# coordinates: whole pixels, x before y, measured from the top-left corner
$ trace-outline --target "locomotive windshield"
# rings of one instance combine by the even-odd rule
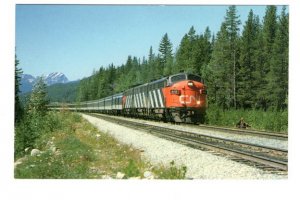
[[[179,74],[175,75],[170,78],[170,82],[171,84],[181,81],[186,80],[190,80],[198,82],[202,82],[202,80],[200,76],[195,75],[191,74],[187,74],[183,73],[184,74]]]
[[[186,74],[180,74],[176,75],[172,77],[171,76],[171,81],[172,83],[177,82],[182,80],[186,80]]]
[[[190,80],[198,82],[202,82],[202,81],[201,77],[196,75],[190,74],[187,75],[187,80]]]

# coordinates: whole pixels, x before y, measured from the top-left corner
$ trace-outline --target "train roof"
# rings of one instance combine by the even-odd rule
[[[148,84],[153,84],[157,83],[162,82],[168,79],[168,77],[163,77],[163,78],[149,82]]]
[[[150,85],[162,82],[168,80],[170,76],[171,77],[181,75],[186,75],[184,76],[193,75],[198,76],[198,75],[190,73],[182,72],[180,73],[179,73],[171,75],[155,80],[149,82],[144,84],[138,84],[133,86],[126,90],[125,89],[125,93],[126,91],[130,91],[130,90],[142,87],[149,85]]]

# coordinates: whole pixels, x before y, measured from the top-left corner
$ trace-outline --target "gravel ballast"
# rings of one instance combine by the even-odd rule
[[[140,119],[127,118],[114,116],[109,116],[112,117],[124,119],[131,121],[137,121],[141,123],[158,126],[170,128],[174,129],[187,131],[199,134],[210,136],[221,138],[228,139],[236,141],[259,145],[276,148],[287,150],[288,148],[288,140],[273,139],[260,136],[256,136],[246,135],[239,133],[238,134],[222,132],[222,131],[204,129],[200,127],[188,125],[175,125],[170,123],[166,123],[154,121],[152,121]]]
[[[82,116],[101,131],[110,134],[122,143],[130,145],[134,148],[141,150],[143,158],[155,165],[162,164],[168,166],[173,160],[178,167],[183,165],[187,167],[186,177],[196,179],[283,179],[287,178],[287,175],[283,175],[271,174],[259,169],[240,163],[235,162],[224,157],[211,154],[207,152],[195,149],[170,141],[153,136],[144,132],[135,130],[112,123],[106,121],[101,119],[82,114]]]

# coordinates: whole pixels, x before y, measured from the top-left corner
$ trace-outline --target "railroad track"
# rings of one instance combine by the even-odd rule
[[[89,114],[89,115],[124,126],[131,128],[142,130],[157,136],[163,138],[170,140],[195,148],[203,150],[209,151],[217,155],[222,155],[227,157],[232,160],[250,165],[271,172],[282,174],[286,173],[288,169],[288,150],[262,146],[244,142],[240,142],[232,140],[210,136],[192,133],[192,132],[183,131],[169,128],[146,124],[136,122],[118,118],[96,114]]]
[[[228,133],[237,134],[250,135],[264,137],[275,139],[287,140],[288,138],[288,134],[284,133],[272,132],[262,131],[243,129],[238,129],[228,128],[213,126],[203,125],[199,125],[199,126],[201,129],[214,130]]]

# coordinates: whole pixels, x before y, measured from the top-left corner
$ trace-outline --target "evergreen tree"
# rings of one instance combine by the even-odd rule
[[[215,34],[213,34],[212,37],[211,45],[213,48],[215,41]]]
[[[141,75],[141,78],[142,82],[149,82],[150,71],[149,70],[149,64],[145,57],[143,57],[143,60],[141,66],[141,73],[140,71]]]
[[[238,54],[239,50],[238,46],[239,38],[239,29],[240,21],[235,6],[230,6],[226,12],[225,21],[222,23],[221,28],[217,35],[216,41],[214,41],[212,56],[209,64],[202,72],[204,77],[207,82],[209,90],[213,95],[213,101],[222,106],[224,109],[232,106],[236,107],[236,75],[239,64],[238,61]],[[209,73],[213,73],[214,80],[209,77]]]
[[[44,123],[47,116],[47,107],[48,103],[46,89],[46,85],[43,78],[39,77],[35,84],[28,103],[27,107],[26,114],[21,122],[16,129],[15,136],[15,156],[18,154],[23,154],[25,148],[34,148],[36,140],[44,133],[40,131],[43,129],[40,127],[48,126]]]
[[[33,90],[30,97],[28,105],[28,114],[32,116],[36,115],[43,116],[46,114],[47,110],[47,106],[49,102],[47,98],[46,85],[43,77],[39,77],[36,82],[33,88]]]
[[[249,13],[248,18],[245,24],[241,39],[240,46],[240,57],[239,61],[240,63],[240,67],[237,74],[237,96],[238,104],[244,108],[254,107],[255,101],[255,97],[257,93],[260,88],[256,86],[258,86],[255,81],[256,78],[260,78],[257,75],[257,67],[259,64],[257,56],[259,56],[258,51],[260,47],[259,41],[260,27],[259,20],[258,16],[254,16],[252,8]]]
[[[288,67],[289,63],[288,59],[289,39],[289,17],[286,13],[286,9],[287,8],[283,7],[281,14],[279,18],[278,28],[275,37],[273,47],[271,52],[272,56],[270,62],[270,72],[268,75],[268,90],[270,95],[268,97],[272,107],[274,107],[279,110],[287,107],[286,102],[288,95]]]
[[[201,70],[201,67],[205,64],[207,64],[210,58],[211,50],[210,41],[209,43],[210,37],[210,32],[208,26],[205,33],[206,35],[202,35],[200,36],[196,35],[196,32],[193,26],[189,30],[188,34],[185,34],[181,41],[178,51],[176,55],[176,61],[177,69],[186,71],[187,72],[200,74]]]
[[[176,54],[176,71],[178,72],[184,70],[184,71],[188,71],[189,67],[191,66],[190,62],[191,52],[191,47],[188,35],[186,34],[185,34],[181,41],[179,48]]]
[[[160,71],[161,76],[162,75],[164,71],[171,71],[172,65],[171,59],[173,59],[172,48],[172,44],[169,39],[168,36],[167,32],[163,37],[160,43],[159,48],[159,53],[160,51],[159,57],[162,68]],[[166,70],[164,68],[170,68]]]
[[[204,33],[197,37],[197,41],[195,45],[193,53],[195,58],[194,63],[195,63],[194,68],[194,73],[196,73],[202,76],[202,71],[203,67],[207,65],[209,62],[211,58],[212,48],[210,40],[211,40],[211,34],[209,29],[207,26]]]
[[[157,69],[155,62],[156,64],[156,59],[157,59],[154,53],[153,54],[153,49],[151,45],[149,52],[148,59],[149,59],[148,61],[148,65],[146,67],[148,74],[146,76],[148,81],[153,80],[156,75],[156,70],[157,72],[156,67]]]
[[[264,55],[266,61],[264,67],[266,71],[266,73],[268,73],[270,69],[270,60],[269,58],[272,53],[273,44],[274,44],[277,27],[277,17],[276,13],[277,9],[276,6],[267,6],[263,24],[263,46],[265,54]]]
[[[125,65],[121,65],[123,66],[119,67],[119,71],[117,77],[115,81],[115,90],[116,92],[120,92],[125,90],[127,86],[124,82],[128,82],[126,80],[126,67]]]
[[[236,107],[236,73],[238,65],[238,59],[237,55],[238,51],[239,28],[239,26],[241,23],[240,19],[239,21],[239,16],[237,16],[236,6],[229,6],[229,8],[226,12],[225,22],[227,31],[228,33],[230,44],[230,49],[231,53],[230,60],[232,61],[229,61],[230,63],[232,75],[231,80],[233,97],[232,98],[235,109]]]
[[[20,101],[19,95],[20,91],[20,87],[21,83],[20,84],[21,78],[21,74],[23,73],[21,69],[17,67],[19,63],[19,60],[17,60],[17,56],[15,56],[15,123],[20,121],[21,120],[23,115],[23,110]]]
[[[272,48],[274,43],[277,26],[277,23],[276,18],[277,20],[276,11],[276,6],[267,6],[266,11],[266,13],[264,17],[262,30],[260,38],[261,46],[260,62],[261,64],[258,69],[259,73],[259,81],[260,89],[257,94],[257,99],[258,107],[260,107],[266,110],[267,109],[269,105],[269,101],[268,97],[269,93],[268,88],[268,75],[270,71],[270,62],[272,55]]]
[[[89,87],[88,82],[88,78],[85,78],[81,80],[80,83],[78,91],[78,100],[79,102],[84,101],[85,101],[89,100],[88,87]]]
[[[107,71],[106,81],[107,85],[106,90],[107,88],[107,96],[114,94],[115,88],[116,73],[116,69],[114,65],[113,66],[113,62],[108,68]]]
[[[98,82],[97,77],[98,79],[97,74],[97,72],[94,68],[92,75],[90,79],[90,85],[88,95],[89,93],[89,99],[91,99],[92,100],[97,98],[98,88],[99,85],[97,84]]]
[[[116,73],[112,74],[108,74],[110,75],[108,76],[115,77],[115,81],[109,80],[110,84],[113,84],[113,87],[115,87],[115,91],[119,92],[128,89],[130,86],[138,84],[142,82],[143,82],[142,77],[141,71],[140,64],[137,58],[138,57],[134,57],[128,56],[128,58],[125,66],[123,67],[122,72],[121,72],[119,77],[116,76]],[[114,70],[115,71],[116,71],[115,67]]]
[[[198,35],[197,37],[196,32],[193,26],[192,26],[189,31],[188,33],[189,47],[189,51],[190,51],[187,58],[186,57],[187,61],[186,72],[195,73],[196,73],[197,69],[197,63],[196,61],[198,49],[197,50],[198,44]]]
[[[133,66],[130,72],[131,73],[131,77],[133,77],[129,80],[131,80],[131,84],[130,86],[138,84],[140,84],[139,79],[140,79],[139,74],[140,69],[140,65],[137,57],[134,56],[133,59],[133,63],[132,61]]]
[[[149,54],[148,58],[149,60],[149,64],[150,64],[154,61],[155,55],[153,52],[152,46],[150,46]]]
[[[159,51],[161,54],[161,61],[164,65],[167,61],[167,57],[174,55],[172,53],[172,44],[169,39],[168,36],[167,32],[163,37],[160,43],[159,47]]]
[[[97,86],[97,97],[95,98],[99,99],[99,98],[103,97],[103,91],[104,93],[103,88],[104,84],[103,75],[105,70],[104,70],[103,66],[101,66],[98,71],[96,75],[97,79],[96,77],[97,84],[96,82]]]
[[[226,29],[226,24],[222,22],[221,29],[217,34],[217,37],[214,44],[213,48],[212,57],[209,65],[204,68],[202,72],[204,78],[208,87],[209,99],[210,103],[215,103],[225,109],[230,107],[232,97],[231,96],[231,73],[232,75],[231,68],[231,59],[230,61],[231,56],[230,45],[228,33]]]

